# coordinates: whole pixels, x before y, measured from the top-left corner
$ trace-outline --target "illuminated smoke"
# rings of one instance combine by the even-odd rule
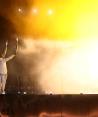
[[[37,40],[28,39],[24,39],[24,44],[23,48],[20,49],[20,55],[23,59],[24,57],[24,69],[27,65],[26,71],[27,69],[27,74],[29,74],[32,78],[32,80],[36,79],[38,83],[38,84],[44,92],[49,94],[50,93],[75,93],[96,93],[97,91],[97,85],[96,83],[98,79],[97,78],[98,75],[96,71],[97,71],[98,64],[97,59],[97,45],[94,44],[97,42],[92,43],[92,42],[87,45],[89,46],[84,46],[78,44],[79,47],[69,42],[43,40],[35,41]],[[37,75],[37,78],[33,78],[36,77]],[[95,49],[94,47],[95,45]]]
[[[30,82],[35,82],[34,81],[34,79],[37,83],[37,84],[35,88],[40,87],[40,91],[41,90],[45,92],[46,90],[42,85],[44,84],[42,83],[41,85],[41,81],[43,81],[45,77],[46,78],[45,74],[49,69],[51,75],[51,68],[54,64],[56,59],[59,58],[60,55],[59,54],[65,50],[61,49],[63,45],[63,48],[67,48],[69,45],[69,43],[67,42],[63,44],[63,43],[59,41],[60,42],[51,41],[47,40],[43,40],[35,41],[37,40],[27,39],[27,38],[22,40],[23,46],[19,49],[19,53],[17,57],[19,60],[20,65],[18,64],[19,66],[16,65],[18,69],[18,66],[20,70],[20,68],[23,69],[19,71],[22,71],[21,74],[22,75],[24,76],[21,77],[28,77],[26,78],[27,80],[29,76],[30,78],[31,76],[32,81]],[[50,75],[48,74],[47,73],[48,77],[47,75],[47,80],[49,80],[48,76]],[[33,83],[32,83],[32,87],[33,87]],[[57,47],[60,46],[60,48]],[[22,73],[22,72],[25,73],[23,74]],[[18,74],[20,73],[15,73]],[[60,80],[59,78],[58,80]],[[22,66],[24,67],[21,67]]]

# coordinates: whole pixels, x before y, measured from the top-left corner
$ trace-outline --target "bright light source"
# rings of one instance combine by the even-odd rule
[[[19,7],[18,12],[22,13],[22,9],[20,8]]]
[[[32,9],[32,13],[37,14],[38,13],[38,9],[34,8]]]
[[[48,10],[48,15],[52,15],[53,14],[53,10],[51,9]]]

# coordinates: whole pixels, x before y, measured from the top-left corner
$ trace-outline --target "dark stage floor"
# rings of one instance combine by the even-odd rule
[[[98,109],[98,95],[89,94],[71,95],[42,95],[18,94],[7,94],[3,95],[0,95],[0,107],[1,113],[11,115],[9,116],[15,117],[19,116],[18,117],[30,117],[28,115],[33,115],[31,117],[61,117],[61,113],[62,115],[62,117],[89,117],[98,117],[97,111]],[[96,113],[97,115],[90,116],[92,113]],[[41,115],[42,112],[45,115]],[[76,116],[71,116],[73,115],[78,115]],[[48,115],[46,114],[47,112],[48,114]],[[54,115],[51,114],[55,113],[54,114]],[[56,113],[57,115],[57,116],[55,115]],[[18,115],[16,116],[14,115]],[[80,115],[82,116],[79,116]]]

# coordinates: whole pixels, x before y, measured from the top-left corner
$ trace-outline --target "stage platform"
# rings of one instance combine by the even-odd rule
[[[18,114],[18,117],[20,116],[23,117],[26,115],[34,115],[30,117],[39,117],[38,115],[43,112],[48,113],[70,113],[74,115],[74,114],[83,115],[88,115],[88,114],[97,110],[98,110],[98,95],[96,94],[87,94],[73,95],[69,94],[63,95],[51,95],[53,94],[48,95],[44,95],[26,94],[2,94],[4,95],[0,95],[0,109],[1,113],[11,115],[13,116]],[[49,117],[47,116],[41,116],[44,117]],[[59,117],[58,115],[57,117]],[[65,117],[64,115],[63,117]],[[96,117],[98,117],[97,115]]]

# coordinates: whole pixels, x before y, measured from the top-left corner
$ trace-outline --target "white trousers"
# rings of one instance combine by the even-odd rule
[[[5,91],[5,87],[7,78],[7,74],[0,74],[0,93],[6,92]]]

